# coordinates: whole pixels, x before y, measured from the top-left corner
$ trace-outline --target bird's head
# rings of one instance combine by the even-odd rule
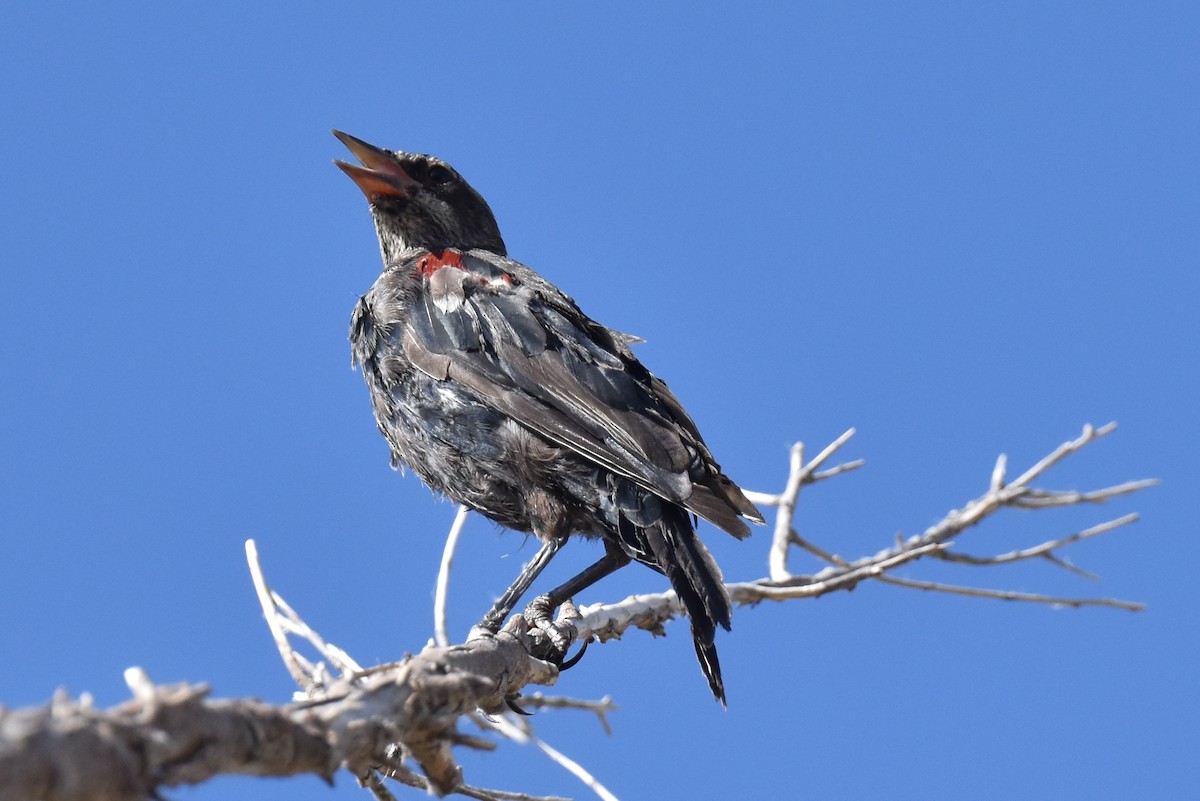
[[[334,134],[360,162],[361,166],[338,160],[334,161],[357,185],[369,201],[385,263],[390,263],[403,252],[414,248],[439,250],[449,247],[464,249],[480,248],[505,256],[506,249],[493,213],[483,197],[446,163],[432,156],[381,149],[335,129]]]

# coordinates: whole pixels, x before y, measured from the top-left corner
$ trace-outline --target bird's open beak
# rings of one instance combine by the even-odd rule
[[[389,152],[338,130],[331,131],[350,151],[361,162],[362,166],[352,164],[339,160],[334,161],[356,184],[371,202],[387,197],[405,197],[420,185],[403,170]]]

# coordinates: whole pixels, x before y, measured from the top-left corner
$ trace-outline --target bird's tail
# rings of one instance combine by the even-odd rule
[[[716,625],[729,631],[731,623],[731,603],[718,565],[696,534],[686,511],[680,507],[664,505],[663,515],[657,525],[647,528],[644,535],[657,564],[653,566],[667,577],[688,614],[696,654],[714,697],[724,705],[726,698],[715,642]]]

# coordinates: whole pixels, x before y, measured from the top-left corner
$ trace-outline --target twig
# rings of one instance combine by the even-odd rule
[[[248,564],[264,616],[281,657],[292,676],[308,698],[320,697],[330,680],[323,665],[313,663],[301,655],[292,647],[287,635],[292,634],[300,637],[309,642],[318,653],[342,675],[363,673],[361,666],[341,648],[327,642],[302,619],[279,594],[270,589],[266,582],[260,563],[256,543],[252,539],[246,541],[245,546]]]
[[[797,443],[791,448],[789,464],[789,478],[777,504],[778,509],[773,536],[768,556],[768,572],[772,580],[783,581],[790,577],[787,567],[787,558],[793,530],[792,522],[798,497],[803,484],[804,464],[804,443]]]
[[[302,662],[291,646],[277,610],[273,594],[266,582],[260,563],[256,543],[252,538],[245,541],[245,550],[253,584],[271,635],[283,662],[295,682],[307,693],[315,688],[313,666],[305,660]]]
[[[940,521],[912,540],[917,542],[944,541],[956,536],[1005,505],[1013,505],[1018,499],[1031,493],[1029,483],[1067,456],[1115,430],[1117,423],[1111,422],[1097,429],[1089,424],[1085,425],[1080,437],[1063,443],[1029,469],[1016,480],[1005,485],[1004,480],[1005,457],[998,460],[986,493],[970,502],[960,510],[953,510]]]
[[[516,721],[506,717],[491,720],[490,725],[512,741],[532,744],[540,750],[552,761],[570,773],[599,797],[603,801],[620,801],[598,779],[577,762],[534,735],[526,720]]]
[[[393,766],[385,769],[371,770],[359,779],[361,785],[365,787],[380,801],[397,801],[396,797],[387,787],[383,780],[384,776],[411,787],[424,790],[428,793],[429,787],[428,782],[422,776],[401,766]]]
[[[1012,502],[1014,506],[1032,509],[1088,503],[1103,503],[1113,498],[1155,486],[1161,483],[1156,478],[1132,481],[1090,492],[1066,491],[1055,491],[1030,489],[1023,495]]]
[[[1141,604],[1111,599],[1077,599],[984,589],[961,588],[934,583],[892,578],[888,571],[926,556],[967,563],[994,564],[1040,557],[1079,575],[1092,576],[1054,553],[1058,549],[1118,528],[1138,519],[1133,513],[1071,535],[995,557],[975,557],[947,550],[954,538],[1001,508],[1099,502],[1155,485],[1155,480],[1134,481],[1091,492],[1058,492],[1032,488],[1028,484],[1062,459],[1116,429],[1113,422],[1099,428],[1085,426],[1080,436],[1062,444],[1011,483],[1006,483],[1007,458],[1001,454],[993,468],[986,493],[947,515],[920,535],[898,540],[895,546],[868,557],[850,562],[801,537],[790,525],[795,509],[795,498],[807,475],[815,475],[814,467],[848,439],[852,429],[833,443],[809,464],[803,462],[803,446],[792,448],[787,488],[779,496],[750,495],[755,502],[779,508],[770,557],[771,579],[726,585],[735,603],[744,604],[815,597],[835,591],[851,589],[866,578],[902,586],[987,597],[1075,606],[1103,606],[1135,610],[1143,608]],[[683,612],[671,592],[651,595],[636,595],[614,604],[588,606],[583,609],[583,633],[591,633],[603,640],[620,636],[628,627],[660,632],[664,623]],[[813,576],[794,576],[787,573],[779,545],[784,524],[788,524],[786,541],[817,556],[829,565]],[[1025,499],[1036,499],[1035,503],[1023,504]]]
[[[463,785],[457,790],[459,794],[482,801],[569,801],[571,800],[556,796],[536,796],[524,793],[478,788],[468,785]]]
[[[1065,558],[1059,557],[1052,553],[1044,553],[1042,558],[1071,573],[1085,579],[1093,581],[1098,581],[1102,579],[1099,575],[1086,570],[1075,565]]]
[[[823,549],[816,545],[802,538],[793,530],[791,533],[791,543],[810,553],[820,559],[834,565],[847,565],[848,563],[843,559],[835,554],[828,553]]]
[[[483,637],[458,646],[432,647],[407,660],[362,670],[351,657],[315,633],[265,580],[253,540],[245,549],[254,585],[274,642],[290,674],[313,700],[278,708],[251,701],[211,701],[204,686],[157,687],[139,670],[126,673],[133,700],[106,712],[59,695],[46,709],[0,711],[0,797],[46,797],[51,786],[58,799],[91,799],[97,786],[130,788],[120,801],[157,797],[159,788],[202,781],[220,772],[286,776],[307,771],[328,777],[339,765],[350,769],[382,801],[396,801],[377,770],[405,784],[487,800],[545,801],[526,795],[464,785],[452,748],[491,746],[491,741],[459,733],[455,722],[481,708],[498,715],[514,695],[530,684],[551,685],[559,675],[556,667],[529,655],[541,646],[516,615],[499,635]],[[1002,508],[1038,508],[1102,502],[1155,485],[1153,480],[1132,481],[1093,491],[1048,490],[1031,486],[1054,464],[1115,429],[1112,425],[1088,427],[1008,483],[1006,457],[998,457],[984,493],[922,532],[875,554],[850,562],[798,535],[793,519],[802,486],[855,468],[861,461],[818,469],[854,433],[850,430],[806,464],[802,445],[793,449],[787,485],[780,495],[747,494],[757,503],[778,508],[768,579],[727,585],[733,600],[742,605],[820,596],[871,579],[906,588],[1070,607],[1096,606],[1138,611],[1145,605],[1111,598],[1076,598],[954,585],[896,577],[893,569],[928,556],[973,565],[991,565],[1040,558],[1082,575],[1090,575],[1065,560],[1058,551],[1136,521],[1131,513],[1041,544],[983,557],[946,550],[960,534]],[[634,626],[656,631],[681,611],[674,593],[659,593],[585,608],[574,629],[607,640]],[[535,736],[526,722],[503,718],[488,722],[490,729],[536,746],[607,800],[613,797],[588,771]],[[434,624],[439,642],[448,640],[445,623],[450,565],[465,514],[460,510],[443,556]],[[803,548],[828,564],[813,576],[789,575],[785,559],[791,546]],[[591,708],[606,727],[611,701],[579,702],[533,695],[527,705]],[[325,660],[314,664],[291,647],[292,636],[309,642]],[[424,775],[407,768],[400,760],[413,759]],[[329,676],[325,664],[333,665],[342,675]]]
[[[756,503],[778,508],[770,549],[768,553],[768,573],[772,581],[783,582],[792,576],[787,567],[787,556],[790,544],[806,542],[796,533],[794,522],[795,511],[801,489],[804,485],[860,467],[864,464],[863,460],[848,462],[822,472],[816,470],[857,433],[852,427],[838,437],[809,462],[804,462],[805,448],[803,443],[796,443],[790,451],[788,480],[782,493],[772,496],[756,493],[747,493],[747,497]]]
[[[447,537],[440,563],[435,592],[434,615],[435,640],[438,645],[445,646],[450,644],[447,626],[447,603],[450,572],[455,552],[470,511],[465,505],[459,505],[457,512]]]
[[[1082,434],[1075,439],[1065,442],[1029,469],[1011,485],[1022,487],[1026,486],[1033,480],[1041,476],[1044,472],[1067,456],[1078,451],[1095,440],[1107,435],[1116,430],[1117,426],[1115,420],[1097,428],[1085,423]]]
[[[1040,603],[1077,608],[1088,606],[1095,606],[1115,608],[1131,611],[1144,611],[1146,604],[1109,598],[1067,598],[1012,591],[977,588],[899,578],[888,575],[880,575],[875,578],[881,582],[910,588],[983,598]]]
[[[1105,533],[1138,520],[1140,515],[1131,513],[1056,540],[1046,542],[1026,549],[1013,551],[989,557],[978,557],[950,550],[939,551],[935,556],[946,561],[975,565],[993,565],[1013,562],[1038,557],[1049,557],[1053,550]],[[1079,570],[1072,565],[1073,570]]]
[[[802,472],[800,479],[802,484],[810,484],[860,468],[865,465],[865,460],[861,459],[852,460],[824,470],[816,470],[816,468],[855,434],[856,430],[851,428],[829,445],[809,465],[796,468]],[[787,491],[775,494],[743,489],[743,494],[753,503],[760,506],[777,507],[787,496]],[[789,471],[789,484],[793,473]]]
[[[597,717],[605,733],[611,736],[612,731],[607,714],[618,709],[610,696],[605,696],[599,700],[594,701],[556,696],[548,696],[540,692],[534,693],[521,696],[521,706],[528,710],[543,708],[568,709],[579,709],[593,712]]]

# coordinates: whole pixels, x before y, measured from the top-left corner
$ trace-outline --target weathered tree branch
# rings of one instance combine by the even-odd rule
[[[138,668],[126,672],[133,699],[109,710],[96,710],[89,702],[57,697],[48,707],[0,713],[0,799],[123,801],[157,797],[160,788],[199,782],[222,773],[282,776],[312,773],[328,778],[342,766],[362,778],[378,767],[397,774],[412,774],[403,764],[409,758],[420,766],[426,779],[417,782],[440,794],[465,789],[451,750],[454,745],[481,745],[456,730],[457,719],[480,710],[497,713],[506,708],[506,701],[528,683],[553,684],[558,672],[555,666],[529,656],[534,647],[515,623],[501,634],[450,647],[433,647],[412,658],[330,682],[315,700],[277,707],[251,700],[211,700],[202,685],[153,685]],[[484,790],[475,797],[493,797]]]
[[[301,690],[295,703],[275,707],[255,700],[210,700],[205,686],[155,685],[137,668],[125,674],[134,698],[108,710],[97,710],[89,700],[57,696],[46,707],[0,712],[0,801],[76,801],[138,801],[158,797],[161,788],[202,781],[221,773],[283,776],[310,773],[328,778],[346,768],[379,799],[393,799],[384,777],[440,794],[452,792],[479,799],[530,799],[522,794],[477,788],[464,784],[453,747],[494,748],[495,742],[457,730],[460,717],[507,739],[534,744],[605,800],[614,797],[580,765],[537,738],[527,720],[502,715],[525,686],[554,684],[559,670],[536,656],[545,653],[545,638],[514,615],[499,635],[478,636],[461,645],[446,645],[445,606],[455,541],[466,516],[460,509],[442,560],[435,611],[436,641],[416,656],[364,671],[347,653],[321,638],[266,584],[253,542],[246,543],[253,580],[281,657]],[[1098,429],[1088,426],[1009,483],[1005,456],[998,458],[985,492],[922,532],[870,556],[849,561],[799,535],[794,518],[801,487],[861,467],[861,459],[820,469],[855,433],[850,429],[807,463],[802,444],[792,448],[788,481],[780,494],[748,493],[754,502],[778,510],[768,554],[768,578],[727,585],[734,602],[744,605],[815,597],[872,579],[896,586],[989,598],[1073,606],[1105,606],[1139,611],[1141,604],[1104,598],[1073,598],[944,584],[892,575],[894,569],[927,557],[980,567],[1042,558],[1081,576],[1093,577],[1059,555],[1064,548],[1133,523],[1138,515],[1128,514],[1056,539],[990,556],[969,555],[952,549],[958,536],[1004,508],[1036,509],[1102,502],[1152,486],[1155,480],[1133,481],[1091,491],[1051,490],[1031,486],[1055,464],[1115,429],[1111,423]],[[682,612],[673,592],[633,596],[617,603],[593,605],[580,610],[566,604],[558,619],[572,638],[615,639],[632,627],[655,631]],[[606,729],[611,703],[548,699],[539,694],[522,698],[523,706],[566,705],[595,711]],[[827,565],[814,575],[794,575],[787,566],[793,546],[814,556]],[[301,655],[291,643],[298,636],[321,655],[317,663]]]

